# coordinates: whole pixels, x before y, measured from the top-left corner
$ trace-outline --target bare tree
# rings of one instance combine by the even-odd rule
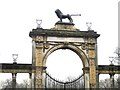
[[[115,50],[115,54],[119,55],[117,56],[120,57],[120,47],[119,47]]]
[[[6,79],[6,81],[1,81],[0,84],[1,82],[0,87],[3,89],[8,88],[12,88],[12,80],[10,79]]]
[[[84,78],[83,77],[79,78],[80,79],[70,76],[68,78],[67,76],[66,82],[70,82],[71,89],[72,88],[84,88]],[[77,81],[77,79],[78,79],[78,80]]]
[[[75,77],[71,76],[68,76],[66,79],[67,82],[71,82],[71,81],[75,80]]]
[[[106,78],[108,79],[100,80],[99,84],[99,88],[104,88],[102,90],[106,89],[105,90],[107,89],[105,88],[111,88],[111,83],[112,83],[110,78]],[[117,88],[118,88],[117,81],[117,79],[115,79],[114,82],[114,87]]]
[[[17,84],[17,88],[29,88],[30,86],[30,85],[29,81],[25,79],[24,81],[23,79],[23,82],[19,84]]]
[[[116,78],[115,86],[116,88],[120,88],[120,77],[118,76],[117,80]]]
[[[7,81],[1,81],[0,84],[0,89],[3,90],[7,90],[5,89],[9,90],[7,89],[12,88],[12,80],[10,79],[5,80]],[[19,83],[16,84],[16,88],[29,88],[30,83],[29,82],[28,80],[23,80],[23,82],[19,84]]]
[[[119,47],[115,50],[115,54],[118,56],[114,59],[117,61],[118,65],[120,65],[120,47]],[[120,75],[118,75],[117,84],[118,84],[118,88],[120,88]]]
[[[99,88],[105,88],[103,89],[110,88],[110,79],[106,79],[104,80],[100,80],[99,84]]]

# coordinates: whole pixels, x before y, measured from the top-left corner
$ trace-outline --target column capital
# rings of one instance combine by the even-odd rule
[[[83,72],[85,73],[89,73],[89,67],[86,67],[82,68]]]
[[[12,73],[12,77],[16,77],[17,73]]]

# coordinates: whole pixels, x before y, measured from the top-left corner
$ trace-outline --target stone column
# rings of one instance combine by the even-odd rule
[[[84,78],[84,88],[88,88],[86,89],[90,88],[89,83],[89,68],[85,67],[83,68]]]
[[[16,88],[16,77],[17,73],[12,73],[12,86],[13,90]]]
[[[29,88],[32,90],[32,73],[29,73]]]
[[[84,81],[85,85],[84,83],[85,87],[84,85],[85,88],[89,88],[89,73],[85,73],[84,76],[85,80]]]
[[[114,88],[114,74],[108,74],[110,75],[110,79],[111,87],[109,88]]]
[[[35,59],[36,61],[35,53],[36,45],[34,39],[32,42],[32,79],[31,83],[32,85],[31,86],[32,90],[34,90],[35,86]]]
[[[95,50],[92,50],[92,49],[88,51],[89,59],[89,65],[90,69],[89,67],[90,77],[90,88],[96,88],[96,71],[95,58]]]
[[[46,82],[46,67],[43,67],[42,78],[42,84],[43,86],[41,87],[46,88],[46,84],[45,86]]]
[[[94,64],[94,60],[91,59],[90,62],[90,88],[96,88],[96,69]]]
[[[43,68],[42,64],[43,54],[43,44],[39,42],[36,42],[35,56],[36,57],[35,64],[35,78],[34,76],[35,80],[34,78],[35,82],[35,87],[36,89],[40,88],[38,89],[43,88],[42,85],[42,71],[43,73],[42,69],[43,70],[42,66]]]
[[[34,89],[35,87],[35,74],[33,72],[32,75],[31,86],[32,90],[36,90]]]
[[[42,74],[40,66],[36,66],[35,77],[35,89],[41,89],[42,87]]]
[[[97,73],[96,76],[96,88],[99,88],[99,73]]]

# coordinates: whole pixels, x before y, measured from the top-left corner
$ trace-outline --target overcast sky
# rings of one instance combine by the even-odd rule
[[[56,9],[60,9],[64,14],[81,14],[81,16],[79,17],[73,17],[73,21],[76,27],[80,29],[82,31],[87,30],[86,22],[92,22],[92,29],[101,35],[98,39],[98,64],[109,64],[109,56],[114,56],[114,52],[117,47],[118,43],[118,1],[120,0],[1,0],[0,3],[0,32],[1,30],[0,37],[0,43],[1,41],[0,48],[0,63],[13,63],[12,54],[16,53],[19,54],[17,63],[31,63],[32,59],[32,42],[31,44],[32,39],[29,36],[29,32],[34,28],[36,28],[36,19],[42,19],[42,27],[48,29],[54,27],[54,24],[59,20],[54,12]]]

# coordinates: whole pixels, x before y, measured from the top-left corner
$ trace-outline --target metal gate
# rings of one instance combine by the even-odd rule
[[[56,80],[53,78],[47,73],[46,72],[45,85],[46,90],[47,89],[51,89],[49,88],[57,90],[58,89],[65,89],[63,90],[68,89],[77,89],[84,88],[84,74],[83,74],[76,79],[71,81],[68,81],[64,82]]]

